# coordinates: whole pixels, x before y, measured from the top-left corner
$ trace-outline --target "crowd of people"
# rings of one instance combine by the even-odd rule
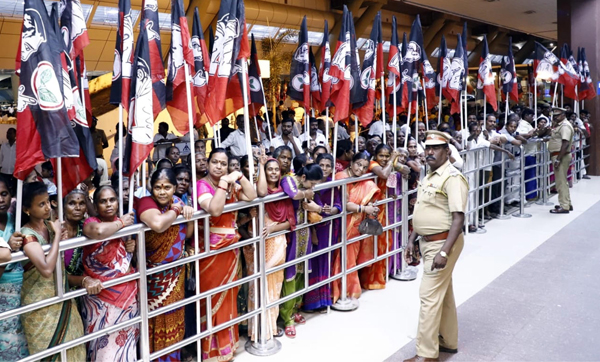
[[[144,237],[147,269],[168,264],[205,250],[204,224],[190,221],[195,210],[193,195],[197,195],[197,208],[209,214],[209,256],[200,260],[197,272],[193,263],[175,266],[146,276],[149,312],[181,301],[196,294],[196,271],[200,278],[200,294],[256,273],[256,243],[236,249],[230,246],[263,234],[265,241],[265,266],[269,269],[360,236],[359,226],[366,217],[376,219],[383,226],[402,221],[400,201],[393,197],[402,193],[403,178],[409,190],[415,190],[426,173],[424,146],[427,128],[449,134],[449,162],[464,171],[507,157],[507,170],[513,168],[522,148],[526,164],[535,163],[536,144],[531,139],[545,140],[551,133],[550,107],[542,103],[536,128],[533,110],[516,105],[508,116],[470,110],[467,130],[443,111],[440,124],[436,115],[414,121],[401,114],[395,123],[387,116],[385,122],[377,116],[368,127],[355,129],[353,122],[334,124],[328,116],[308,117],[308,132],[304,132],[302,108],[286,109],[281,105],[269,124],[260,117],[251,131],[252,151],[246,149],[243,115],[236,118],[237,130],[222,122],[220,141],[208,141],[209,153],[202,129],[195,133],[194,161],[185,144],[190,138],[173,136],[165,123],[159,126],[145,189],[137,173],[131,191],[128,177],[123,178],[121,198],[118,171],[108,177],[108,165],[118,170],[118,157],[113,158],[63,199],[64,221],[57,218],[57,196],[51,164],[45,163],[41,174],[32,173],[24,185],[22,203],[22,228],[15,230],[16,204],[14,186],[4,162],[0,158],[0,262],[4,263],[0,280],[0,313],[55,297],[58,283],[66,290],[85,289],[87,293],[81,298],[63,301],[0,321],[0,360],[16,360],[139,316],[138,282],[134,280],[107,286],[113,279],[135,274],[141,261],[135,257],[139,239],[113,236],[124,227],[140,222],[150,228]],[[272,303],[317,284],[322,285],[268,310],[267,338],[297,336],[296,326],[307,323],[303,313],[322,313],[341,299],[360,297],[362,290],[384,289],[388,275],[399,270],[398,257],[367,263],[399,246],[400,232],[389,230],[376,238],[369,236],[347,246],[346,261],[338,248],[267,275],[267,303]],[[251,282],[200,300],[200,315],[196,314],[194,302],[149,319],[150,353],[164,349],[198,333],[197,317],[202,331],[220,325],[255,309],[256,290]],[[139,324],[134,324],[67,350],[67,360],[129,361],[138,360]],[[256,341],[259,332],[252,319],[239,325],[233,325],[201,339],[201,351],[194,351],[195,343],[158,358],[163,361],[200,359],[226,361],[233,359],[241,333]],[[258,228],[257,207],[223,213],[225,205],[283,192],[290,198],[265,204],[264,228]],[[565,112],[578,136],[571,152],[579,152],[590,133],[589,112]],[[97,242],[59,254],[60,241],[83,235]],[[341,273],[343,262],[348,270],[364,263],[364,267],[348,274],[345,295],[339,280],[323,284],[330,276]],[[494,181],[504,176],[496,164],[481,171],[481,178]],[[460,151],[487,148],[484,162],[462,157]],[[314,190],[315,185],[347,178],[348,186]],[[538,197],[535,177],[526,179],[527,199]],[[484,217],[495,217],[500,213],[498,201],[486,208]],[[29,259],[23,263],[11,262],[11,253],[22,250]],[[409,212],[414,210],[418,195],[414,191],[407,200]],[[101,158],[106,138],[99,133],[97,157]],[[491,186],[491,199],[500,197],[499,182]],[[321,221],[346,209],[347,217]],[[134,212],[119,216],[120,205],[127,211],[131,202]],[[378,178],[351,181],[370,172]],[[583,166],[580,173],[572,172],[571,177],[587,177]],[[336,133],[338,137],[334,156],[331,137]],[[484,226],[468,222],[471,231]],[[341,235],[341,223],[346,222],[346,235]],[[12,146],[16,140],[11,133],[8,143]],[[195,163],[196,176],[192,175],[191,161]],[[180,214],[186,221],[174,224]],[[381,203],[392,195],[393,202]],[[47,255],[41,247],[50,245]],[[353,139],[358,137],[358,153]],[[54,273],[57,266],[64,270]]]

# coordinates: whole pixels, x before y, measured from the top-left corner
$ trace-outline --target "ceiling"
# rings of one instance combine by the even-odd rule
[[[492,25],[524,33],[551,40],[557,40],[557,0],[402,0],[401,2],[408,4],[459,16],[463,18],[475,20]]]

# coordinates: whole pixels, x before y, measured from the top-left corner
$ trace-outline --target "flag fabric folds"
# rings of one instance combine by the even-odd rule
[[[534,72],[534,78],[540,78],[545,80],[549,80],[556,81],[558,78],[558,69],[560,62],[559,58],[549,50],[539,43],[535,41],[535,55],[533,68]]]
[[[136,76],[132,79],[131,86],[130,103],[128,116],[129,120],[128,133],[125,148],[124,159],[130,161],[123,164],[123,174],[127,176],[131,177],[135,171],[144,161],[148,156],[153,148],[154,126],[152,77],[151,66],[151,60],[148,45],[147,27],[142,27],[137,40],[132,74]]]
[[[258,61],[258,55],[254,37],[252,33],[251,40],[251,44],[250,63],[248,73],[249,80],[250,100],[251,103],[249,109],[250,117],[256,116],[261,108],[264,104],[264,91],[260,79],[261,75],[260,68]]]
[[[348,22],[350,30],[350,74],[351,78],[350,87],[350,104],[352,105],[352,109],[362,106],[366,102],[367,96],[367,89],[361,88],[361,74],[360,61],[357,44],[357,39],[355,31],[352,12],[349,12],[348,18]]]
[[[115,105],[122,104],[124,109],[129,110],[130,83],[131,83],[133,55],[133,24],[131,10],[131,4],[130,0],[119,0],[119,10],[115,50],[113,66],[113,72],[110,99],[110,103]]]
[[[319,79],[321,86],[321,94],[319,111],[322,112],[329,106],[332,83],[332,77],[330,76],[331,56],[329,38],[328,23],[326,19],[324,22],[324,28],[323,39],[321,45],[321,68],[319,72]]]
[[[482,41],[483,45],[480,58],[480,63],[478,71],[478,77],[477,88],[482,90],[486,97],[487,103],[491,104],[494,111],[498,109],[495,85],[495,81],[494,76],[492,72],[492,65],[491,61],[488,46],[487,37],[485,34]]]
[[[580,79],[578,70],[573,67],[573,63],[570,62],[569,56],[571,52],[568,44],[565,43],[561,49],[561,55],[560,57],[561,67],[559,67],[559,73],[558,82],[563,84],[563,92],[566,97],[573,99],[577,99],[576,91],[576,87],[578,86]]]
[[[401,74],[402,54],[400,51],[398,44],[397,21],[395,16],[392,16],[392,33],[389,51],[387,68],[388,72],[388,79],[386,85],[386,96],[388,100],[387,112],[391,117],[398,115],[402,110],[401,104],[402,102],[402,85]],[[394,100],[392,95],[396,94],[396,109],[394,109],[393,104]],[[394,80],[395,82],[395,89],[394,86]]]
[[[293,55],[290,70],[290,83],[288,89],[288,95],[293,99],[302,102],[306,111],[308,111],[310,107],[310,74],[309,55],[308,36],[306,20],[306,15],[303,19],[300,29],[298,40],[298,45]]]
[[[60,34],[56,33],[42,0],[26,0],[24,4],[22,32],[16,66],[17,72],[20,76],[18,91],[17,120],[17,137],[22,142],[17,142],[16,157],[14,176],[23,180],[37,164],[51,158],[64,157],[77,157],[80,153],[78,141],[69,119],[65,105],[63,82],[71,83],[69,79],[64,79],[61,57],[61,51],[64,47],[60,40]]]
[[[331,62],[330,75],[332,78],[332,87],[330,99],[336,108],[334,117],[334,121],[339,121],[350,117],[350,92],[352,80],[351,71],[352,56],[351,52],[350,35],[351,28],[350,23],[351,19],[347,8],[344,4],[344,10],[342,20],[342,24],[335,51]]]
[[[438,62],[438,89],[436,90],[439,95],[441,87],[442,96],[446,98],[450,103],[452,100],[452,96],[449,91],[448,84],[451,77],[451,71],[452,59],[448,57],[447,52],[448,54],[446,40],[444,35],[442,35],[441,41],[439,49]]]
[[[381,38],[381,14],[379,11],[375,17],[370,37],[363,46],[365,52],[362,69],[360,76],[360,88],[366,91],[366,100],[362,105],[356,104],[357,108],[354,109],[354,112],[363,126],[366,127],[372,122],[374,109],[377,68],[379,61],[378,55],[379,42]]]
[[[169,54],[169,58],[166,95],[167,103],[167,108],[174,126],[178,132],[185,134],[189,133],[188,108],[188,96],[191,101],[192,95],[187,93],[186,81],[185,64],[186,64],[191,77],[191,72],[194,68],[194,56],[186,17],[183,9],[181,0],[172,0],[171,29],[171,44]],[[195,107],[192,101],[192,117],[196,117]],[[150,36],[148,31],[145,33]]]
[[[512,52],[512,37],[509,37],[509,44],[508,51],[507,55],[502,58],[501,69],[502,92],[504,95],[508,94],[513,101],[518,102],[518,90],[517,77],[513,53]]]
[[[586,100],[593,99],[596,95],[596,90],[590,74],[589,65],[587,61],[586,55],[585,48],[581,48],[579,52],[579,65],[580,77],[579,100]]]
[[[422,66],[423,78],[425,86],[425,94],[427,101],[427,105],[429,109],[437,106],[438,100],[438,92],[436,92],[437,86],[437,77],[436,73],[431,64],[426,53],[425,47],[423,45],[422,50]]]
[[[421,67],[423,51],[423,37],[421,24],[419,14],[413,22],[411,29],[410,38],[408,44],[403,40],[403,56],[402,79],[406,90],[403,94],[403,107],[407,108],[409,102],[416,102],[417,97],[417,93],[421,87],[418,72]],[[416,107],[416,103],[412,105]]]
[[[317,110],[321,109],[321,87],[319,81],[319,72],[317,68],[315,58],[311,47],[309,47],[309,56],[310,78],[310,88],[312,107]]]
[[[166,94],[165,75],[160,32],[158,13],[158,5],[157,0],[144,0],[142,10],[142,18],[140,22],[140,27],[146,27],[149,42],[148,46],[151,62],[154,101],[153,106],[154,117],[156,118],[159,112],[166,108]],[[177,3],[172,5],[173,12],[178,11]],[[174,4],[178,0],[172,0]]]
[[[214,40],[212,44],[212,49],[209,70],[209,77],[207,99],[211,99],[206,105],[206,115],[211,125],[215,124],[227,115],[225,102],[228,97],[228,86],[230,82],[237,80],[238,84],[240,79],[234,79],[234,76],[238,77],[239,70],[241,69],[240,58],[247,58],[249,53],[245,23],[244,6],[243,0],[221,0]],[[245,41],[241,41],[243,37]],[[239,83],[237,87],[239,90]]]
[[[194,13],[191,42],[193,51],[194,61],[194,67],[192,79],[199,116],[205,113],[205,105],[208,88],[208,76],[207,67],[209,59],[208,50],[204,37],[197,7],[196,6]]]
[[[451,112],[452,114],[461,112],[460,102],[461,92],[464,88],[464,80],[466,68],[465,69],[464,55],[463,57],[464,52],[462,38],[460,34],[458,36],[457,46],[451,64],[451,73],[448,80],[448,93],[451,97],[453,101],[451,107]]]

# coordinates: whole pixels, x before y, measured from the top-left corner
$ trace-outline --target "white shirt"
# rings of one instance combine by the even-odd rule
[[[180,138],[181,142],[174,145],[179,149],[180,153],[180,157],[185,157],[190,154],[191,151],[190,146],[190,140],[189,131],[188,133]],[[194,128],[194,141],[198,140],[199,136],[198,137],[198,133]]]
[[[451,164],[458,169],[462,171],[463,165],[463,160],[458,150],[453,144],[449,144],[450,152],[451,150],[451,155],[455,160],[455,162]]]
[[[518,124],[517,130],[516,131],[520,134],[526,134],[535,128],[527,121],[521,119]],[[537,143],[533,142],[527,142],[529,143],[523,145],[524,149],[524,152],[525,156],[530,156],[534,154],[535,154],[537,147]]]
[[[161,159],[166,157],[166,150],[173,144],[169,143],[165,143],[158,145],[154,146],[154,151],[152,160],[156,162],[157,161]],[[178,138],[172,133],[168,133],[166,137],[163,136],[159,133],[154,136],[153,142],[155,142],[166,139],[167,140]]]
[[[247,154],[245,134],[239,130],[235,130],[223,141],[221,142],[220,147],[225,148],[229,147],[232,155],[239,157],[241,157]]]
[[[284,141],[282,137],[283,136],[278,136],[271,141],[271,146],[275,149],[283,145],[285,145],[291,148],[292,152],[292,158],[296,157],[295,150],[291,142],[289,141]],[[297,137],[293,137],[294,142],[299,150],[301,151],[302,150],[300,141]]]
[[[315,138],[315,142],[317,146],[321,145],[327,147],[327,141],[325,137],[322,133],[318,132]],[[308,139],[312,139],[309,134],[305,133],[299,137],[300,144],[301,144]]]
[[[371,136],[376,135],[383,137],[384,128],[383,121],[381,120],[374,123],[370,126],[368,134]],[[385,131],[390,130],[390,126],[389,124],[385,124]]]
[[[345,128],[338,123],[337,126],[337,135],[338,141],[341,140],[349,139],[350,137],[350,136]]]
[[[13,174],[15,166],[16,158],[16,140],[11,147],[8,141],[3,143],[0,149],[0,162],[1,172],[5,174]]]

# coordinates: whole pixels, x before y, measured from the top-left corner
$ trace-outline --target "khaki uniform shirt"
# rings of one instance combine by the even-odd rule
[[[548,143],[548,148],[549,152],[559,152],[562,146],[562,141],[566,139],[569,143],[568,151],[570,152],[573,141],[574,130],[570,122],[566,118],[554,128],[551,132],[551,137]]]
[[[452,223],[452,212],[459,212],[466,213],[469,186],[464,176],[448,161],[435,171],[430,173],[420,181],[418,188],[417,201],[414,209],[413,220],[413,227],[417,234],[426,236],[448,231]]]

